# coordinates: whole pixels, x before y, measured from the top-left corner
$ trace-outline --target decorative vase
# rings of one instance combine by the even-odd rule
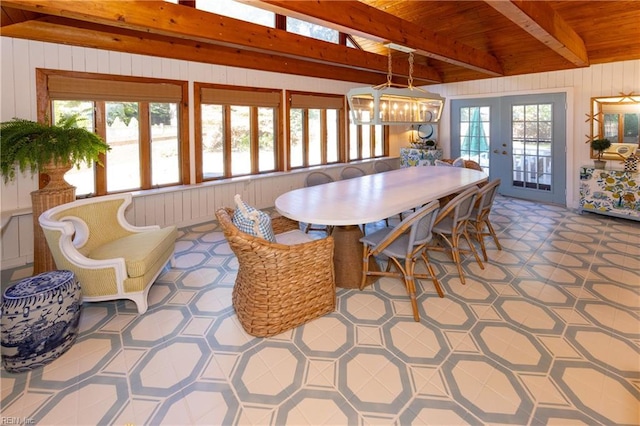
[[[606,165],[606,161],[602,160],[594,160],[594,167],[597,169],[604,169]]]
[[[80,284],[72,271],[63,270],[41,274],[25,279],[6,289],[2,295],[1,340],[2,363],[7,372],[22,372],[40,367],[54,360],[68,350],[77,339],[82,300]]]
[[[48,176],[45,186],[40,191],[61,190],[72,188],[76,189],[64,179],[64,175],[74,166],[70,163],[58,163],[52,162],[41,168],[40,173]]]

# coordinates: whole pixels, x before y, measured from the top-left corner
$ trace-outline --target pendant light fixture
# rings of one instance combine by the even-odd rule
[[[394,125],[421,124],[439,121],[444,104],[445,98],[438,95],[413,86],[413,49],[394,44],[387,44],[388,50],[388,67],[387,82],[376,86],[357,88],[349,90],[347,94],[352,124],[361,125]],[[401,85],[392,83],[392,67],[391,52],[392,48],[409,54],[409,68],[408,85]]]

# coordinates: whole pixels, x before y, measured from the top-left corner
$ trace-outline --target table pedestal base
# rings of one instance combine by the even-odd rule
[[[363,235],[359,226],[353,225],[348,226],[335,226],[332,233],[335,242],[334,255],[335,279],[337,287],[346,288],[359,288],[362,277],[362,269],[363,247],[359,240]],[[369,270],[378,271],[379,269],[374,257],[370,258]],[[368,277],[365,286],[370,285],[377,281],[378,277]]]

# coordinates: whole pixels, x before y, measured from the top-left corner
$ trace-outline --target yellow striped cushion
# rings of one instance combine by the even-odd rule
[[[98,260],[110,259],[123,257],[125,259],[127,274],[130,278],[138,277],[144,275],[154,263],[168,248],[173,246],[177,237],[177,230],[175,226],[170,226],[161,229],[134,234],[105,244],[91,251],[86,257]]]

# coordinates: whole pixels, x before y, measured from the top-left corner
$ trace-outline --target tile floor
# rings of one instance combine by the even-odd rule
[[[437,271],[447,297],[438,298],[430,281],[425,281],[419,296],[422,321],[415,323],[401,282],[386,277],[364,291],[337,289],[337,311],[284,334],[267,339],[253,338],[244,332],[235,318],[230,299],[237,264],[215,222],[183,229],[177,247],[177,268],[165,271],[151,289],[149,312],[138,316],[133,303],[124,301],[84,304],[79,339],[69,351],[45,367],[15,375],[2,370],[2,423],[49,425],[320,425],[601,424],[640,425],[640,223],[589,214],[580,215],[564,208],[498,197],[491,216],[504,250],[499,251],[489,242],[490,261],[482,271],[471,258],[466,260],[467,284],[461,286],[453,263],[435,253]],[[3,272],[3,288],[29,273],[28,268]]]

